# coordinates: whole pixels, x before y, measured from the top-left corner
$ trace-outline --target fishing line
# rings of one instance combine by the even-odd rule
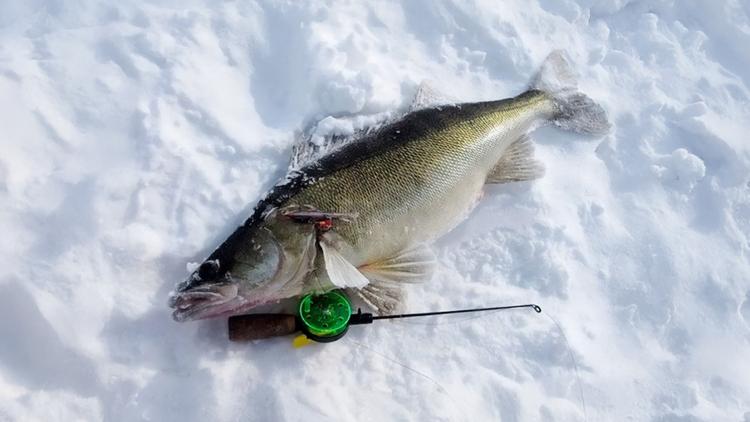
[[[584,421],[588,421],[587,415],[587,411],[585,399],[581,379],[579,373],[578,365],[573,353],[566,335],[559,322],[547,312],[545,314],[555,325],[558,329],[562,337],[565,342],[568,354],[573,364],[576,376],[579,392],[580,398],[582,405],[584,416]]]
[[[415,313],[384,315],[374,315],[370,313],[364,313],[359,309],[354,314],[351,302],[342,291],[331,291],[325,294],[304,296],[300,301],[297,314],[254,314],[233,316],[228,319],[228,338],[233,341],[248,341],[298,333],[292,344],[296,347],[302,347],[313,342],[326,343],[338,340],[346,334],[350,326],[370,325],[379,320],[389,320],[410,324],[405,319],[470,313],[475,314],[458,321],[437,321],[430,324],[419,324],[436,326],[463,323],[505,310],[532,308],[537,314],[543,311],[537,304],[512,305]],[[549,318],[557,328],[564,342],[576,376],[581,404],[585,420],[588,420],[584,393],[577,362],[561,325],[553,316],[548,314]],[[441,393],[446,391],[437,381],[411,367],[380,353],[376,354],[433,382],[441,388]],[[376,353],[368,347],[360,344],[360,346]]]
[[[460,406],[458,404],[454,398],[443,386],[443,385],[433,378],[426,374],[418,370],[403,363],[397,359],[391,357],[368,346],[355,340],[347,340],[358,347],[359,347],[368,351],[386,360],[422,377],[423,378],[433,383],[436,387],[437,391],[449,398],[453,406],[454,411],[457,410],[464,414],[465,414],[464,409]]]
[[[567,353],[572,364],[575,373],[581,407],[584,415],[584,421],[588,421],[587,410],[583,388],[578,365],[569,342],[561,325],[547,310],[544,314],[556,327],[565,343]],[[406,320],[402,318],[380,318],[383,319],[392,319],[391,323],[402,325],[410,325],[431,326],[433,327],[445,325],[456,325],[477,319],[489,317],[494,315],[505,309],[503,306],[496,309],[457,320],[449,321],[422,322]],[[438,316],[449,314],[457,314],[462,312],[450,311],[448,312],[441,312],[434,315]],[[529,305],[514,305],[507,308],[516,308],[529,307]],[[533,304],[533,308],[536,312],[541,313],[541,308]],[[400,362],[395,361],[393,362],[403,366]],[[429,313],[424,313],[429,315],[422,316],[433,316]]]

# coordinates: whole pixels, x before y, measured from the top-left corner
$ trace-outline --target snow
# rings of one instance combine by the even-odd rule
[[[337,420],[750,421],[750,184],[750,4],[743,0],[565,0],[350,2],[99,2],[84,0],[7,0],[0,9],[0,223],[0,420],[47,421]],[[576,64],[580,88],[607,109],[614,128],[602,138],[586,138],[543,127],[532,135],[548,174],[538,182],[490,187],[479,207],[462,225],[436,244],[441,267],[432,283],[409,287],[408,311],[535,302],[545,313],[527,310],[356,327],[340,342],[293,349],[289,338],[229,345],[223,320],[180,324],[172,321],[166,303],[169,290],[186,276],[186,263],[200,261],[246,217],[257,199],[285,172],[294,134],[308,122],[337,113],[383,114],[407,105],[420,81],[429,80],[451,97],[464,101],[504,98],[522,92],[547,53],[564,48]]]

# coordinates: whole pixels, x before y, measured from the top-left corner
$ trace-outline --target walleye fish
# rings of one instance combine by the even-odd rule
[[[548,122],[569,131],[594,135],[607,133],[609,127],[605,110],[577,90],[575,78],[562,52],[551,53],[527,91],[514,98],[476,103],[425,105],[420,90],[416,106],[399,118],[360,133],[352,139],[328,139],[328,149],[307,143],[296,147],[292,171],[258,203],[251,216],[169,295],[175,321],[182,321],[237,314],[263,304],[313,292],[348,289],[381,313],[390,312],[402,302],[403,284],[429,280],[436,262],[428,244],[460,223],[479,200],[485,185],[537,179],[543,174],[543,166],[533,159],[533,146],[527,133]]]

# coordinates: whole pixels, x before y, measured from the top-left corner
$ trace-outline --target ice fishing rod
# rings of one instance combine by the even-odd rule
[[[301,333],[294,341],[295,348],[307,344],[310,340],[322,343],[332,342],[344,336],[351,325],[371,324],[375,321],[379,320],[413,318],[453,314],[482,312],[529,308],[538,313],[542,312],[541,307],[535,304],[528,304],[414,313],[383,315],[374,315],[370,313],[363,313],[360,308],[353,314],[351,301],[340,291],[332,291],[324,294],[303,296],[298,307],[298,315],[288,314],[254,314],[233,316],[228,319],[228,328],[229,340],[238,342],[262,339]]]

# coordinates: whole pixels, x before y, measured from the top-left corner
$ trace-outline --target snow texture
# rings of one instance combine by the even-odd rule
[[[0,421],[382,421],[750,421],[750,141],[750,4],[745,0],[573,0],[318,2],[7,0],[0,2],[0,224]],[[489,187],[479,207],[463,224],[436,244],[439,267],[431,283],[407,286],[409,312],[535,301],[545,310],[540,316],[529,310],[353,327],[341,342],[293,349],[288,338],[229,345],[224,320],[175,324],[166,305],[168,291],[186,276],[186,263],[200,261],[245,218],[256,201],[286,170],[295,133],[307,123],[330,115],[387,113],[407,106],[421,81],[429,79],[449,96],[466,102],[514,96],[526,87],[547,53],[564,49],[575,64],[581,90],[605,107],[614,126],[604,138],[586,138],[547,127],[532,135],[548,174],[539,181]]]

